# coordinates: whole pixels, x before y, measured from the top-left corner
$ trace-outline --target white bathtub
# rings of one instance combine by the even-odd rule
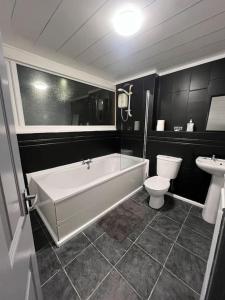
[[[45,224],[55,243],[59,246],[68,240],[116,206],[141,188],[145,179],[148,175],[149,162],[140,158],[117,154],[112,154],[93,159],[89,169],[80,162],[27,174],[30,193],[38,193],[38,198],[37,211]]]

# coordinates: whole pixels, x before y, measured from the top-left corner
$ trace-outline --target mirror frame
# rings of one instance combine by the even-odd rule
[[[114,121],[114,125],[64,125],[66,126],[60,125],[25,125],[23,109],[18,76],[17,69],[17,62],[11,60],[7,60],[6,62],[8,77],[8,82],[9,86],[13,112],[15,126],[17,134],[32,133],[48,133],[71,132],[99,131],[116,131],[116,93],[115,89],[108,89],[109,91],[113,91],[115,94],[114,102],[115,100],[114,111],[115,117]],[[19,62],[18,64],[31,68],[44,72],[58,76],[62,76],[71,80],[75,80],[84,83],[88,84],[93,85],[93,83],[85,82],[76,78],[72,78],[65,75],[66,74],[61,74],[54,72],[50,70],[39,68],[38,67]],[[96,87],[107,89],[105,87],[99,86],[96,83]]]
[[[205,131],[208,132],[225,132],[225,128],[224,130],[208,129],[207,130],[209,120],[210,112],[211,107],[213,98],[224,97],[225,99],[225,94],[221,94],[217,95],[211,96],[210,103],[207,116],[206,127]]]

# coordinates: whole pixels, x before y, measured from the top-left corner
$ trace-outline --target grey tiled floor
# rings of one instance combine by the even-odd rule
[[[59,248],[55,246],[39,217],[34,212],[31,218],[38,263],[44,299],[49,300],[55,299],[62,300],[78,299],[103,300],[134,300],[138,299],[161,300],[198,300],[199,298],[214,227],[201,219],[201,209],[192,206],[179,200],[166,196],[166,204],[159,212],[148,207],[148,194],[142,190],[107,215],[101,220],[91,226]]]

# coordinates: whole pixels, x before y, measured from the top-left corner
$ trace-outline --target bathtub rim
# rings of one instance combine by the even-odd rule
[[[50,224],[49,223],[44,215],[41,211],[41,210],[37,205],[36,209],[40,217],[44,224],[47,228],[51,236],[57,247],[59,247],[66,243],[66,242],[70,240],[81,232],[83,231],[92,224],[96,222],[105,215],[112,210],[127,200],[139,191],[143,189],[143,184],[136,189],[127,195],[105,210],[77,229],[73,231],[69,234],[67,235],[63,238],[59,240],[56,235],[51,228]]]
[[[73,192],[63,197],[54,199],[50,196],[48,192],[42,188],[42,187],[35,179],[35,177],[38,177],[43,175],[47,175],[65,169],[70,169],[76,166],[81,166],[86,167],[82,165],[82,161],[76,162],[77,163],[68,164],[35,172],[29,173],[26,174],[28,183],[28,187],[32,179],[34,180],[38,187],[42,189],[53,203],[59,203],[63,201],[65,201],[71,197],[78,195],[87,190],[91,189],[96,186],[106,182],[112,179],[112,178],[120,176],[124,174],[129,171],[133,170],[143,165],[146,165],[145,170],[145,178],[149,177],[148,176],[149,164],[149,160],[133,156],[126,155],[118,153],[114,153],[107,155],[94,158],[92,159],[96,160],[99,160],[115,156],[121,156],[125,158],[130,158],[134,157],[143,160],[134,165],[130,167],[114,172],[109,175],[102,176],[95,180],[90,183],[82,185]]]

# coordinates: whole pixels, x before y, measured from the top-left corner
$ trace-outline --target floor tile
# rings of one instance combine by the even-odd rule
[[[109,274],[100,286],[96,291],[90,298],[90,300],[136,300],[140,299],[139,297],[134,291],[121,276],[118,272],[114,270]]]
[[[133,229],[131,233],[130,233],[128,237],[133,241],[135,241],[142,232],[146,227],[148,225],[149,225],[158,212],[152,209],[145,209],[145,212],[143,217],[136,225]]]
[[[170,254],[169,258],[166,264],[166,268],[167,268],[179,278],[182,280],[197,292],[200,293],[205,271],[206,265],[206,264],[203,260],[187,251],[183,248],[176,244]]]
[[[163,207],[160,210],[161,213],[176,221],[180,223],[183,223],[186,217],[191,206],[191,205],[180,200],[174,198],[167,195],[165,195],[165,203]]]
[[[164,263],[173,244],[173,242],[162,235],[153,229],[149,227],[141,234],[136,243],[139,245],[154,258],[162,264]]]
[[[133,245],[119,263],[116,267],[121,273],[128,282],[132,285],[139,295],[145,298],[149,296],[152,289],[156,281],[161,269],[161,266],[147,255],[146,253],[139,248],[137,246]]]
[[[41,284],[42,284],[55,274],[61,269],[61,266],[54,252],[51,247],[47,248],[46,248],[41,251],[37,253],[37,258],[38,266],[40,277]]]
[[[90,241],[94,242],[100,235],[104,233],[104,231],[102,227],[97,224],[99,223],[95,223],[91,225],[84,230],[84,234],[87,236]]]
[[[191,207],[190,213],[200,218],[202,218],[202,208],[201,207],[193,206],[192,205],[192,209]]]
[[[76,256],[85,248],[90,244],[90,241],[81,233],[79,234],[67,242],[63,245],[59,247],[55,246],[54,249],[62,264],[64,266],[72,260]]]
[[[206,260],[208,259],[209,252],[211,244],[211,240],[202,236],[191,230],[187,229],[189,227],[183,227],[183,228],[178,238],[177,242],[195,254],[199,255],[202,258]]]
[[[142,222],[146,222],[147,216],[149,220],[153,218],[155,212],[149,211],[144,207],[131,200],[128,200],[105,216],[100,222],[101,225],[104,229],[107,234],[113,238],[121,241],[131,235],[135,231],[136,231]]]
[[[195,216],[191,214],[190,214],[185,222],[185,225],[188,226],[195,231],[202,235],[211,239],[213,234],[214,229],[214,225],[208,223],[201,218]]]
[[[86,299],[94,290],[111,269],[111,266],[97,250],[91,245],[74,259],[66,268],[67,273],[77,290],[82,299]]]
[[[45,248],[48,248],[49,246],[49,242],[43,230],[41,229],[43,228],[39,228],[39,229],[33,232],[34,243],[36,252],[40,251]]]
[[[121,257],[126,251],[132,243],[129,239],[124,239],[126,240],[120,241],[116,240],[110,237],[105,233],[100,238],[95,241],[95,244],[96,246],[103,255],[113,264],[115,264]]]
[[[144,205],[148,207],[149,207],[149,197],[150,199],[148,192],[144,189],[141,190],[131,197],[132,200],[142,205]]]
[[[77,300],[80,298],[79,297],[74,289],[71,284],[68,278],[64,272],[65,271],[60,270],[59,272],[42,287],[43,296],[43,300]]]
[[[174,221],[170,219],[163,215],[158,215],[153,221],[150,226],[156,230],[157,231],[167,236],[169,239],[174,240],[176,239],[181,227],[181,224]]]
[[[186,286],[180,281],[175,277],[165,270],[163,270],[162,274],[161,274],[150,300],[197,300],[199,299],[199,295],[194,292]]]

